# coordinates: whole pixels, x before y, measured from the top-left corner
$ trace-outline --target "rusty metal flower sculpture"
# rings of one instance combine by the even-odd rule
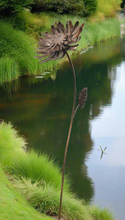
[[[66,51],[73,51],[77,49],[78,44],[75,44],[81,39],[80,34],[82,31],[84,24],[84,22],[80,27],[78,20],[73,27],[73,25],[71,21],[67,21],[66,24],[66,28],[64,28],[64,25],[59,21],[57,24],[55,21],[55,27],[53,24],[51,27],[50,33],[48,32],[44,33],[46,34],[42,33],[43,37],[39,37],[40,42],[37,44],[39,44],[39,48],[37,49],[41,50],[35,53],[42,54],[42,56],[37,56],[37,58],[41,58],[41,63],[54,59],[60,59],[64,57],[66,53]]]
[[[42,36],[38,38],[40,41],[38,43],[39,47],[39,51],[35,52],[41,56],[35,56],[40,59],[39,63],[43,63],[50,60],[54,59],[54,60],[63,58],[66,54],[72,68],[74,83],[74,95],[72,111],[71,118],[68,135],[65,150],[63,163],[62,174],[62,179],[61,190],[60,199],[59,216],[59,220],[60,220],[61,216],[61,208],[62,202],[63,186],[64,180],[65,166],[67,153],[70,136],[74,117],[78,108],[83,108],[85,105],[87,97],[87,88],[82,89],[82,90],[78,98],[78,104],[75,110],[76,96],[76,80],[74,67],[72,62],[67,51],[75,51],[78,45],[78,41],[82,38],[81,37],[80,35],[83,29],[84,25],[84,22],[83,24],[79,26],[79,22],[77,21],[73,27],[73,25],[71,21],[67,21],[66,23],[66,27],[59,21],[57,24],[55,21],[55,27],[53,24],[51,27],[50,32],[42,33]]]

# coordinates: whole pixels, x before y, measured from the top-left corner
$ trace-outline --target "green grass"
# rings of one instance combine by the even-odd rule
[[[9,122],[9,124],[1,123],[0,126],[0,163],[5,169],[9,168],[10,169],[15,158],[20,155],[25,155],[25,152],[23,150],[26,146],[25,140],[21,137],[19,137],[17,132],[12,126]]]
[[[45,213],[49,211],[52,213],[58,213],[59,205],[60,190],[59,189],[55,190],[55,188],[51,185],[47,184],[47,185],[43,182],[37,182],[33,184],[32,185],[32,181],[28,179],[29,180],[24,179],[20,180],[19,179],[14,181],[15,188],[22,194],[24,195],[24,196],[34,208],[36,208],[41,212],[45,212]],[[82,201],[81,201],[77,199],[72,195],[68,193],[64,192],[63,196],[62,211],[62,215],[65,219],[72,220],[70,219],[85,220],[92,220],[91,216],[89,214],[88,209],[87,207],[83,205]]]
[[[25,199],[16,191],[12,185],[8,180],[3,171],[1,167],[0,168],[0,220],[22,220],[50,220],[52,219],[48,217],[45,215],[41,214],[31,207]]]
[[[15,176],[29,178],[34,182],[43,179],[47,182],[45,183],[50,183],[56,187],[54,188],[60,188],[61,186],[61,174],[59,169],[57,165],[45,155],[39,155],[38,157],[38,154],[32,151],[30,153],[26,153],[24,150],[26,149],[26,144],[25,140],[21,137],[18,136],[18,133],[13,127],[10,123],[6,126],[3,122],[0,127],[0,156],[1,154],[0,161],[1,164],[9,173],[17,175]],[[69,190],[69,185],[68,181],[66,181],[65,186],[65,190]]]
[[[82,33],[81,34],[81,39],[78,46],[76,51],[69,54],[75,55],[81,50],[83,50],[89,46],[93,45],[102,41],[107,40],[111,38],[120,36],[120,23],[118,19],[114,18],[100,21],[93,18],[89,20],[84,20],[86,19],[76,16],[67,15],[47,14],[43,13],[39,14],[32,14],[26,11],[24,11],[19,14],[19,18],[15,20],[12,19],[4,21],[2,19],[0,22],[0,58],[1,56],[0,64],[0,68],[1,72],[0,79],[1,82],[11,81],[11,80],[16,78],[20,75],[40,75],[46,71],[55,72],[59,67],[59,65],[63,63],[66,59],[65,57],[61,60],[52,60],[48,62],[41,64],[39,63],[37,58],[33,58],[36,56],[35,51],[37,51],[38,44],[37,46],[38,37],[41,32],[49,31],[52,24],[59,20],[65,25],[67,20],[72,20],[73,24],[79,19],[80,24],[86,22]],[[25,30],[25,34],[22,30],[17,30],[17,27]],[[16,25],[16,20],[18,21]]]
[[[60,189],[61,185],[61,174],[60,170],[56,164],[54,164],[53,159],[49,160],[49,157],[46,155],[39,155],[33,151],[30,151],[32,152],[26,154],[24,158],[24,156],[23,154],[16,158],[13,164],[13,167],[12,172],[17,175],[15,176],[24,177],[32,180],[33,183],[42,179],[47,183],[49,183],[55,187],[55,188]],[[66,181],[64,187],[66,191],[69,191],[69,184],[66,178],[65,177]]]
[[[90,206],[88,206],[88,208],[89,212],[93,219],[98,219],[103,220],[101,219],[106,220],[113,220],[114,218],[112,215],[112,214],[109,210],[104,208],[104,209],[101,210],[100,207]]]
[[[38,210],[39,212],[44,213],[53,213],[58,215],[59,206],[60,190],[61,174],[59,169],[57,165],[45,155],[39,155],[33,151],[29,152],[26,152],[26,143],[24,139],[18,135],[18,133],[11,124],[7,124],[3,122],[0,125],[0,191],[0,210],[0,219],[3,220],[10,219],[14,220],[19,219],[32,219],[45,219],[49,220],[49,217],[43,217],[34,210],[31,206]],[[68,177],[64,179],[66,179],[63,196],[62,211],[62,215],[65,220],[113,220],[112,214],[107,210],[102,210],[93,206],[86,206],[83,201],[78,199],[74,194],[72,194],[69,188]],[[8,173],[6,178],[5,173]],[[26,199],[28,202],[27,204]]]
[[[7,22],[0,21],[0,55],[1,59],[0,68],[2,71],[1,81],[3,81],[5,77],[5,81],[10,81],[10,80],[15,78],[15,72],[12,71],[17,69],[17,75],[30,75],[34,74],[34,75],[38,74],[38,75],[46,71],[51,70],[52,72],[55,62],[53,61],[50,63],[45,63],[42,65],[37,61],[39,60],[34,58],[36,55],[35,51],[37,50],[37,41],[32,37],[28,35],[22,31],[14,29],[11,25],[6,23]],[[11,62],[12,64],[13,62],[13,69],[12,68]],[[5,63],[7,67],[5,70]],[[9,58],[4,58],[7,57],[11,57],[11,59]],[[13,77],[10,79],[11,75]],[[7,68],[7,72],[6,74],[6,70]],[[3,76],[7,75],[6,76],[6,77]]]
[[[18,64],[14,59],[14,58],[7,57],[4,57],[0,58],[0,81],[1,83],[7,81],[11,81],[12,79],[16,79],[18,78],[20,74],[19,73],[19,68]]]
[[[115,37],[120,36],[120,25],[118,19],[114,18],[110,19],[98,22],[88,22],[83,31],[83,40],[84,38],[84,32],[85,34],[85,39],[87,40],[89,45],[94,45],[95,43],[99,43],[98,44],[102,41],[105,41],[111,38]],[[80,47],[82,42],[82,40],[80,43]]]
[[[36,43],[34,39],[28,36],[23,32],[18,30],[13,29],[11,25],[7,24],[4,22],[0,21],[0,55],[1,57],[6,56],[8,56],[14,59],[16,63],[16,65],[19,65],[19,69],[20,75],[29,74],[34,74],[39,71],[40,65],[38,65],[37,61],[38,60],[34,59],[35,53],[35,43]]]

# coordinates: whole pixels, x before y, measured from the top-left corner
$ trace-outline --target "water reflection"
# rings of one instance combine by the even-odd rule
[[[116,39],[95,47],[84,54],[79,55],[74,61],[74,63],[77,75],[77,94],[79,94],[82,88],[88,86],[88,98],[87,103],[84,109],[79,109],[75,117],[70,141],[67,158],[66,171],[69,175],[72,181],[72,187],[79,197],[83,198],[88,202],[92,201],[96,193],[96,187],[101,190],[103,185],[102,181],[99,187],[95,182],[96,173],[103,172],[102,165],[100,168],[100,153],[97,149],[100,144],[103,148],[107,146],[107,153],[101,161],[105,168],[105,160],[109,162],[113,161],[115,165],[115,154],[119,152],[113,146],[113,150],[109,148],[110,144],[113,143],[114,133],[117,137],[118,129],[124,134],[124,129],[120,130],[122,125],[116,125],[115,117],[117,112],[124,109],[124,101],[120,109],[119,103],[114,101],[116,88],[119,92],[118,97],[122,97],[122,83],[124,80],[124,76],[117,70],[125,67],[123,62],[121,68],[121,62],[125,55],[124,44],[122,44]],[[62,166],[64,151],[71,114],[73,94],[73,84],[72,73],[69,65],[67,62],[57,73],[55,81],[50,78],[46,81],[42,79],[30,78],[31,82],[28,78],[22,78],[11,87],[8,94],[6,87],[1,87],[0,90],[1,95],[0,102],[0,118],[4,118],[6,121],[10,121],[19,129],[20,133],[24,135],[28,142],[28,148],[34,148],[42,152],[46,153],[55,158],[59,165]],[[109,110],[112,105],[114,105],[113,114],[110,114]],[[104,114],[104,117],[100,123],[97,119]],[[121,120],[119,124],[123,124],[124,120],[120,119],[117,114],[117,120]],[[107,118],[110,123],[106,126]],[[117,84],[117,89],[116,86],[116,80],[121,84]],[[95,146],[95,140],[97,140],[96,144],[97,148]],[[8,84],[4,84],[4,86],[9,86]],[[123,152],[121,147],[119,151]],[[106,172],[104,169],[104,178]],[[102,195],[100,191],[100,196]],[[99,197],[98,200],[100,204]]]
[[[113,93],[111,105],[106,106],[103,108],[103,112],[99,115],[95,119],[91,121],[91,135],[94,141],[93,150],[86,158],[86,163],[88,170],[89,176],[91,176],[94,182],[93,186],[95,191],[94,196],[92,200],[95,204],[99,204],[102,207],[109,207],[113,212],[116,217],[121,220],[124,220],[125,215],[125,211],[123,207],[125,206],[125,183],[124,179],[125,171],[125,162],[124,158],[125,152],[125,123],[124,125],[125,119],[125,111],[124,113],[125,105],[124,99],[125,87],[125,66],[124,55],[125,57],[124,43],[121,48],[122,55],[122,59],[120,64],[113,67],[116,72],[116,79],[112,88]],[[101,144],[103,148],[106,146],[108,147],[106,153],[100,163],[100,152],[97,150],[100,144]]]

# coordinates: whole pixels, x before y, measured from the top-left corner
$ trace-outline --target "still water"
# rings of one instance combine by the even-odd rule
[[[73,61],[76,70],[77,90],[77,97],[84,86],[88,88],[88,97],[86,105],[84,109],[78,109],[77,113],[74,120],[68,152],[66,166],[66,173],[68,173],[72,183],[72,189],[80,198],[84,198],[87,203],[96,204],[103,208],[108,208],[112,211],[117,219],[121,220],[125,220],[125,129],[125,100],[124,96],[125,92],[125,38],[112,40],[89,49],[86,53],[82,52]],[[24,136],[28,143],[28,149],[33,148],[43,153],[47,153],[62,167],[65,145],[69,126],[73,100],[73,82],[71,68],[67,62],[58,70],[56,75],[51,75],[51,73],[47,73],[46,78],[32,77],[25,77],[10,84],[4,84],[0,86],[0,118],[3,118],[6,122],[10,121],[18,129],[20,134]],[[103,150],[107,147],[101,158],[101,147]]]

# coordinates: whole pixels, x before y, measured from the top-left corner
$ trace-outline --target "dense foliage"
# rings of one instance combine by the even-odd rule
[[[59,13],[70,13],[75,14],[84,15],[85,11],[83,0],[55,0],[56,1],[50,0],[34,0],[35,5],[32,5],[32,10],[40,10],[45,11],[43,10],[49,11],[53,11]]]
[[[97,10],[96,14],[100,19],[104,19],[106,17],[114,17],[116,16],[116,12],[120,10],[120,6],[122,1],[120,0],[98,0]]]
[[[125,6],[125,0],[122,0],[121,7],[122,8],[124,8]]]
[[[22,8],[27,6],[33,3],[33,0],[1,0],[0,3],[0,11],[9,12],[15,12],[15,11],[17,12],[22,10]]]
[[[84,1],[85,9],[85,15],[89,16],[90,15],[95,13],[97,8],[98,0],[82,0]]]
[[[26,7],[30,7],[32,10],[33,11],[52,11],[61,14],[63,13],[77,15],[83,16],[87,16],[92,14],[96,12],[97,5],[97,1],[99,0],[53,0],[19,0],[21,1],[15,0],[1,0],[0,5],[0,11],[5,12],[3,13],[7,12],[6,14],[14,12],[18,12],[22,10],[22,8]]]
[[[98,0],[54,0],[56,1],[50,0],[34,0],[34,3],[36,3],[32,6],[34,10],[39,9],[44,10],[42,9],[49,10],[60,13],[65,13],[76,14],[84,16],[87,16],[92,14],[96,12],[97,4]]]
[[[106,15],[106,17],[115,16],[116,12],[120,9],[120,4],[122,8],[123,6],[124,8],[125,0],[77,0],[19,0],[21,1],[15,0],[1,0],[0,3],[0,13],[2,13],[2,15],[9,15],[16,14],[13,12],[17,12],[22,11],[23,8],[28,8],[33,12],[37,12],[35,11],[42,12],[54,12],[60,14],[66,14],[79,15],[83,17],[94,15],[95,13],[99,13],[99,16],[102,17]]]

